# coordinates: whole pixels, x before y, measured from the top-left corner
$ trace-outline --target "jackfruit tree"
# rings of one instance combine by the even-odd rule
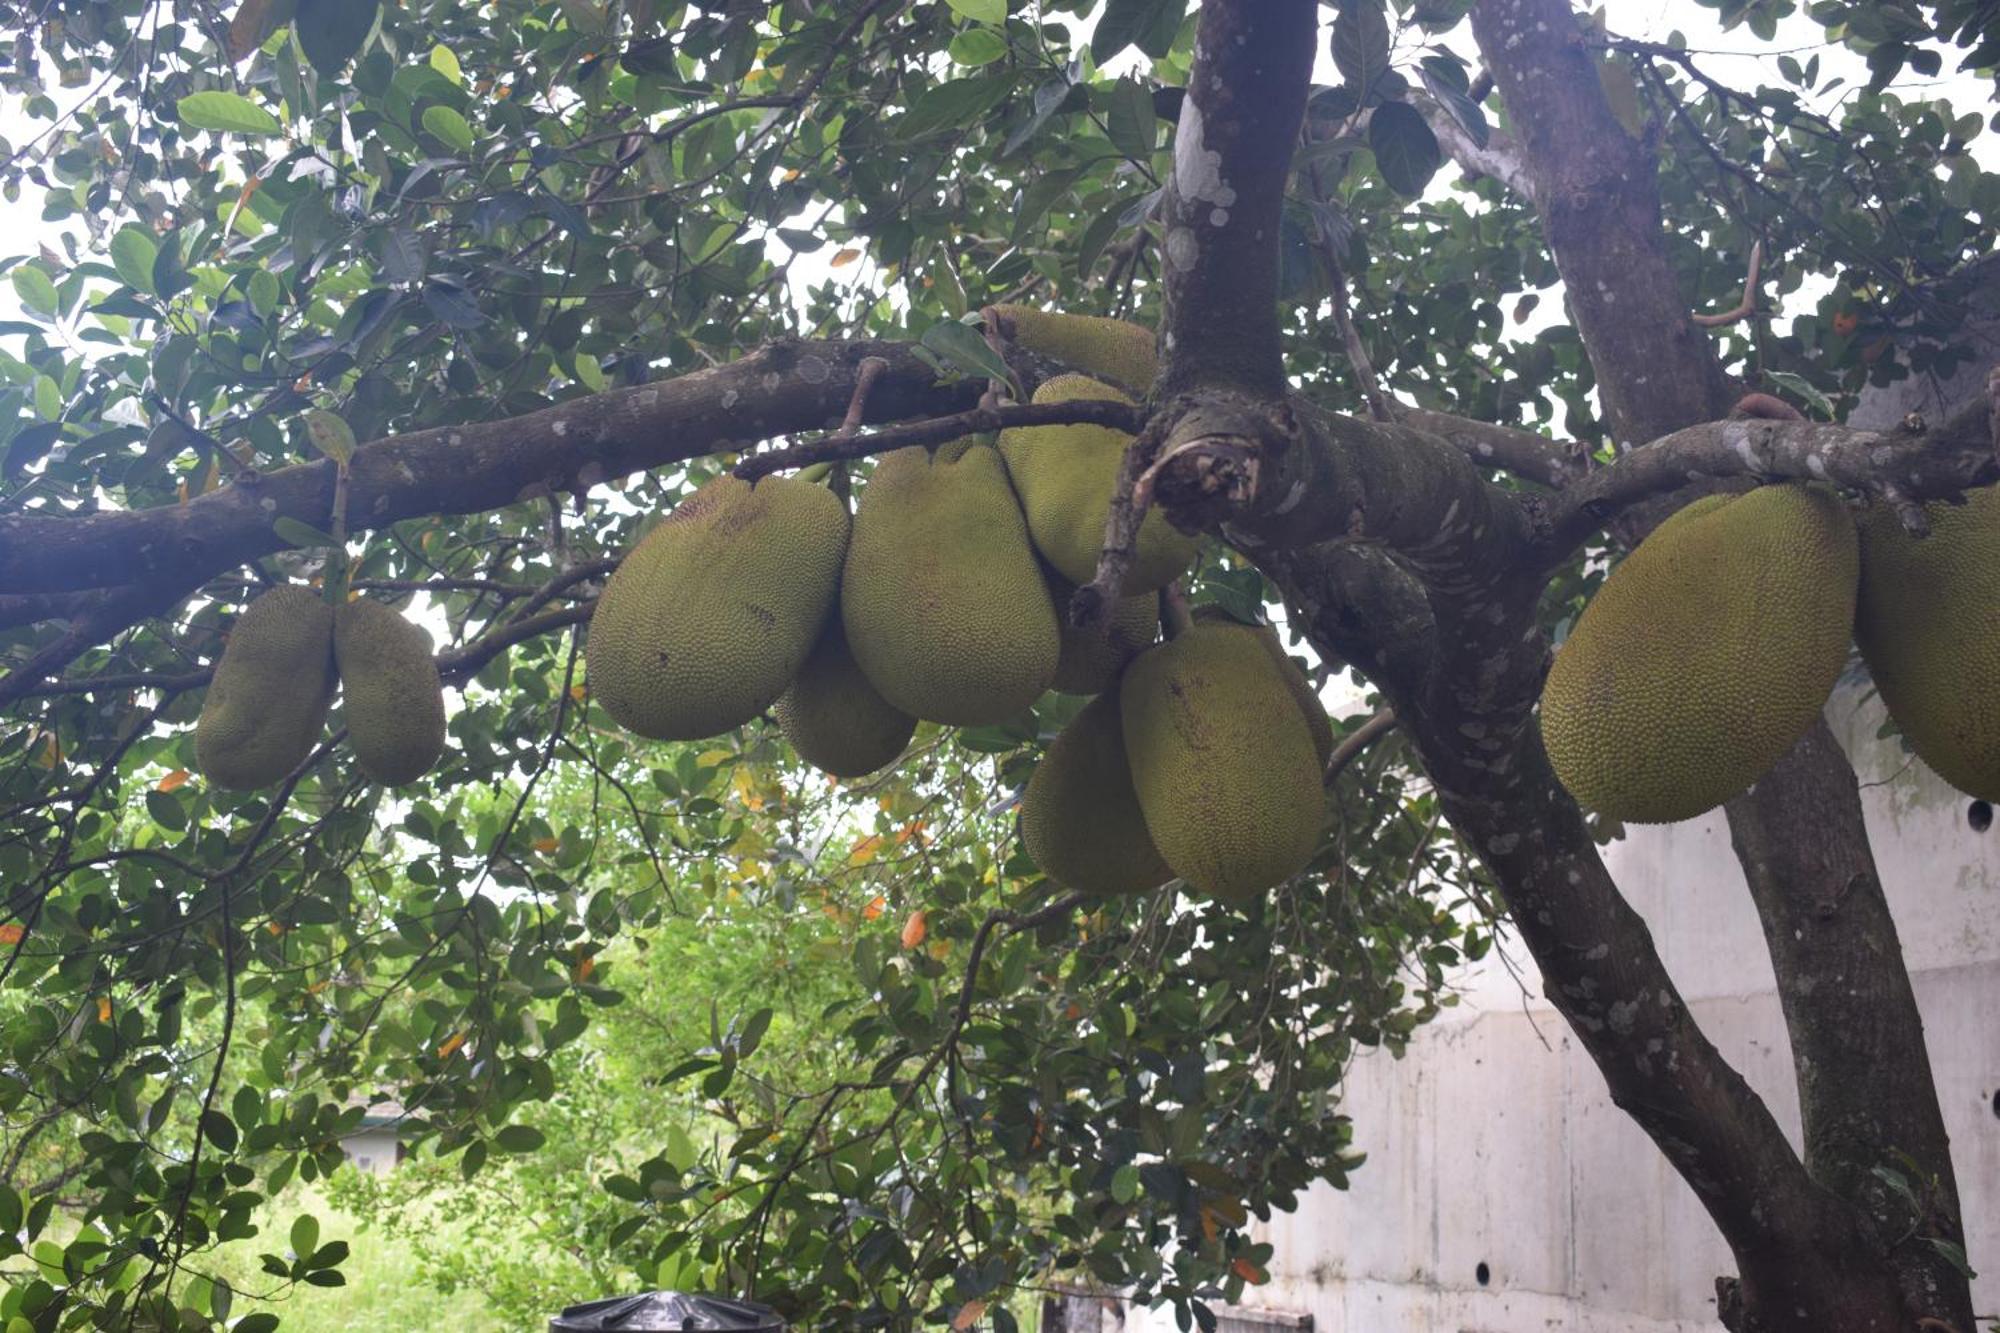
[[[2000,24],[1966,0],[1712,0],[1671,9],[1764,60],[1750,85],[1707,44],[1553,0],[239,0],[0,4],[0,195],[9,211],[0,390],[0,1327],[325,1328],[314,1293],[362,1278],[310,1213],[370,1106],[393,1101],[423,1195],[380,1195],[381,1216],[427,1255],[425,1197],[483,1218],[481,1265],[532,1232],[503,1327],[531,1326],[558,1304],[652,1284],[754,1297],[802,1325],[1013,1329],[1053,1287],[1111,1289],[1205,1327],[1273,1272],[1268,1222],[1312,1188],[1342,1187],[1386,1129],[1341,1111],[1341,1078],[1364,1049],[1404,1050],[1496,943],[1525,956],[1616,1103],[1693,1191],[1731,1254],[1716,1317],[1744,1333],[1975,1330],[1968,1231],[1924,1027],[1830,701],[1876,692],[1915,781],[1948,783],[1982,831],[2000,794],[2000,396],[1987,393],[2000,193],[1987,106]],[[1701,1028],[1605,858],[1627,827],[1720,812],[1764,932],[1797,1070],[1799,1143]]]

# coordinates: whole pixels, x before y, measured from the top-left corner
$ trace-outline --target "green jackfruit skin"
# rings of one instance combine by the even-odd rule
[[[1067,610],[1075,588],[1057,575],[1049,580],[1050,592],[1060,623],[1060,658],[1049,688],[1062,693],[1081,695],[1097,694],[1110,687],[1129,660],[1156,640],[1158,628],[1157,595],[1149,594],[1121,599],[1112,609],[1109,623],[1086,631],[1069,625]]]
[[[1009,304],[993,307],[999,316],[1012,325],[1014,342],[1029,352],[1049,357],[1085,374],[1109,379],[1142,395],[1150,389],[1158,370],[1154,334],[1141,326],[1112,318],[1041,311],[1025,306]]]
[[[2000,610],[2000,488],[1971,492],[1964,506],[1934,503],[1925,508],[1933,532],[1925,539],[1910,538],[1889,506],[1872,505],[1860,522],[1861,576],[1855,635],[1883,701],[1921,759],[1950,784],[1975,798],[2000,802]]]
[[[1111,498],[1130,436],[1110,428],[1086,425],[1015,428],[1002,432],[999,444],[1039,553],[1066,578],[1079,586],[1095,579]],[[1188,568],[1197,554],[1198,538],[1174,529],[1159,510],[1150,510],[1140,524],[1134,561],[1122,591],[1128,597],[1156,591]],[[1065,375],[1045,381],[1032,396],[1035,403],[1057,403],[1084,400],[1131,401],[1123,393],[1082,375]]]
[[[1142,654],[1129,665],[1119,685],[1123,733],[1134,784],[1151,838],[1172,870],[1196,889],[1226,901],[1245,901],[1304,870],[1318,846],[1325,805],[1314,739],[1291,690],[1256,634],[1227,626],[1197,624]]]
[[[443,686],[432,656],[430,633],[384,604],[360,598],[337,607],[334,614],[334,653],[344,697],[343,709],[349,740],[360,768],[372,781],[388,786],[403,786],[431,770],[444,750],[446,726]]]
[[[1023,792],[1018,822],[1024,846],[1042,872],[1066,888],[1096,895],[1140,894],[1155,888],[1175,877],[1149,836],[1126,757],[1117,691],[1100,694],[1077,713],[1050,745]]]
[[[286,584],[258,596],[237,620],[213,673],[195,729],[196,764],[207,781],[220,789],[253,790],[279,784],[309,756],[324,726],[334,692],[333,611],[320,596],[302,587]]]
[[[1703,497],[1663,522],[1606,578],[1556,656],[1541,699],[1541,734],[1558,778],[1580,804],[1626,823],[1663,823],[1694,817],[1741,793],[1765,773],[1815,722],[1846,660],[1859,574],[1856,529],[1837,496],[1822,487],[1781,483],[1740,495]]]
[[[966,450],[953,462],[934,462],[923,448],[902,449],[880,459],[861,496],[841,587],[841,612],[849,646],[867,677],[887,701],[917,718],[959,727],[1003,722],[1030,706],[1048,686],[1058,663],[1060,644],[1056,614],[1000,456],[982,443]]]
[[[1267,624],[1250,625],[1235,619],[1219,607],[1211,605],[1194,609],[1193,617],[1197,623],[1225,625],[1254,634],[1279,668],[1280,674],[1298,706],[1313,736],[1316,753],[1323,770],[1330,757],[1335,744],[1333,729],[1322,702],[1302,670],[1285,650],[1275,626]]]
[[[774,717],[802,760],[835,777],[862,777],[895,762],[913,736],[917,720],[885,700],[865,676],[848,645],[839,612],[832,614],[795,681],[773,707]]]
[[[620,726],[657,741],[697,739],[728,732],[762,713],[789,687],[818,637],[833,604],[849,533],[849,516],[841,500],[825,487],[787,477],[766,477],[754,486],[727,475],[704,484],[647,534],[615,571],[596,604],[586,646],[591,694]]]

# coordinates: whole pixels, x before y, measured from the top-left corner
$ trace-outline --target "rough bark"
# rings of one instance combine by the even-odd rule
[[[1176,130],[1174,171],[1165,209],[1164,259],[1166,326],[1160,393],[1173,393],[1204,384],[1222,384],[1275,399],[1284,389],[1277,318],[1278,272],[1268,260],[1275,251],[1287,176],[1305,107],[1307,83],[1318,42],[1316,0],[1260,0],[1259,4],[1208,3],[1201,10],[1196,41],[1203,77],[1189,79]]]

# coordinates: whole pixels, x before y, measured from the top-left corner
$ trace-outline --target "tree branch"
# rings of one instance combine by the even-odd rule
[[[773,345],[733,363],[670,380],[579,398],[523,417],[437,428],[379,440],[357,449],[352,466],[349,523],[356,532],[426,515],[480,513],[550,492],[585,489],[601,481],[795,432],[830,427],[843,419],[861,360],[877,355],[889,365],[868,401],[868,417],[876,422],[936,416],[973,407],[982,385],[973,379],[946,384],[905,343],[811,341]],[[0,592],[41,594],[124,583],[163,573],[190,590],[222,571],[287,546],[271,527],[280,516],[322,527],[333,500],[335,465],[324,460],[265,473],[240,473],[233,483],[182,505],[77,516],[36,513],[0,515]]]
[[[1978,401],[1938,428],[1874,432],[1828,423],[1735,418],[1686,428],[1624,455],[1613,465],[1596,470],[1563,491],[1544,516],[1545,552],[1550,560],[1565,558],[1583,540],[1633,504],[1681,489],[1697,478],[1818,479],[1900,505],[1962,496],[1964,491],[2000,481],[2000,464],[1991,442],[1987,403]]]
[[[1297,139],[1317,40],[1316,0],[1206,0],[1201,9],[1191,72],[1176,131],[1174,171],[1163,213],[1165,304],[1161,393],[1179,392],[1203,384],[1222,384],[1275,399],[1285,388],[1276,313],[1281,211],[1293,147]]]
[[[750,481],[778,471],[809,466],[816,463],[868,457],[906,447],[938,444],[968,436],[1017,427],[1086,423],[1136,434],[1148,415],[1143,408],[1114,400],[1078,400],[1058,403],[1010,404],[976,408],[947,416],[887,428],[865,435],[836,431],[808,443],[747,457],[733,469],[735,476]]]

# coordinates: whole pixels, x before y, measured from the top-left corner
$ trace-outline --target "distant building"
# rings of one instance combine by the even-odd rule
[[[403,1160],[406,1150],[401,1138],[403,1125],[409,1115],[405,1107],[393,1101],[371,1102],[357,1127],[340,1141],[348,1162],[363,1171],[378,1174],[390,1172]]]

